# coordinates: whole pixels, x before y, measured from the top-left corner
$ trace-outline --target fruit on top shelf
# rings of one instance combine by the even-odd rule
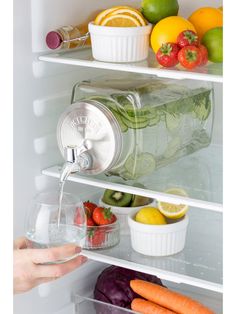
[[[195,46],[199,46],[199,39],[196,33],[190,30],[185,30],[178,35],[177,39],[177,43],[180,48],[191,45]]]
[[[170,16],[174,16],[178,15],[179,6],[177,0],[143,0],[141,6],[141,11],[145,18],[151,23],[155,24],[164,18]]]
[[[186,46],[182,48],[181,49],[178,54],[178,59],[181,65],[186,68],[188,69],[192,69],[200,65],[202,61],[201,51],[200,51],[198,47],[194,46]]]
[[[145,299],[154,303],[171,311],[170,313],[174,313],[185,314],[214,314],[214,312],[199,302],[194,300],[179,293],[173,291],[161,286],[139,279],[135,279],[130,281],[130,285],[133,291]],[[136,311],[140,313],[146,314],[161,313],[169,313],[164,311],[160,312],[152,312],[148,310],[148,307],[146,308],[142,306],[137,307],[136,301],[132,301],[135,302],[131,304],[131,308]]]
[[[202,39],[202,41],[203,45],[207,48],[208,52],[208,57],[210,61],[214,62],[219,63],[223,62],[223,27],[218,27],[211,29],[205,33]]]
[[[178,204],[172,204],[161,201],[159,201],[158,204],[158,208],[161,213],[166,217],[172,219],[178,219],[184,216],[188,210],[190,206],[181,204],[177,205]],[[178,188],[172,188],[165,191],[165,193],[167,193],[176,195],[183,196],[187,197],[188,196],[185,190]]]
[[[196,32],[195,28],[191,22],[190,22],[186,19],[180,16],[172,16],[165,18],[158,22],[154,27],[151,34],[151,47],[156,54],[161,45],[168,42],[177,43],[177,38],[178,36],[182,31],[189,30]]]
[[[202,61],[201,59],[201,64],[199,65],[203,65],[202,66],[206,64],[207,64],[208,60],[208,52],[207,48],[203,45],[199,45],[199,47],[198,47],[201,53]]]
[[[193,12],[189,18],[188,19],[194,26],[200,39],[200,40],[207,31],[213,28],[223,26],[223,12],[220,10],[216,8],[210,7],[202,7]]]
[[[143,26],[147,25],[147,22],[141,13],[136,9],[131,7],[125,6],[117,6],[110,8],[103,11],[98,14],[94,22],[95,26],[96,25],[115,27],[132,27]]]
[[[178,64],[178,56],[179,48],[177,44],[173,43],[164,43],[166,44],[162,44],[162,45],[159,49],[156,55],[156,57],[159,63],[160,64],[165,67],[172,67]]]
[[[108,205],[119,207],[134,207],[143,206],[151,203],[152,199],[150,199],[150,198],[123,192],[108,189],[104,191],[104,194],[102,198],[102,202]]]
[[[140,209],[135,216],[135,221],[143,224],[158,225],[165,225],[166,223],[165,217],[163,215],[158,209],[159,208],[151,207],[145,207],[141,209]]]

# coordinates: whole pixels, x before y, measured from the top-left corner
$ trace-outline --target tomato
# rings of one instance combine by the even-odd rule
[[[105,239],[105,234],[104,230],[100,230],[95,227],[90,230],[89,231],[87,237],[88,235],[88,240],[91,246],[94,247],[98,247],[102,245],[104,243]]]
[[[196,46],[200,45],[199,44],[199,40],[197,35],[194,31],[190,30],[185,30],[178,35],[177,39],[177,43],[180,48],[191,45]]]
[[[181,65],[186,68],[188,69],[192,69],[201,64],[202,59],[200,50],[198,47],[192,46],[186,46],[181,49],[178,54],[178,59]]]
[[[87,202],[83,202],[84,208],[86,212],[86,213],[89,217],[93,217],[92,216],[94,210],[97,206],[96,204],[89,201],[85,201]]]
[[[208,60],[208,52],[207,48],[203,45],[201,45],[198,47],[201,53],[202,60],[200,65],[204,65],[207,64]]]
[[[94,210],[92,218],[97,225],[105,225],[113,223],[116,221],[116,216],[112,213],[110,208],[98,207]]]
[[[179,48],[177,44],[168,42],[170,43],[168,43],[162,44],[161,48],[159,48],[158,53],[157,51],[156,57],[159,63],[160,64],[165,67],[172,67],[178,64],[178,56]]]

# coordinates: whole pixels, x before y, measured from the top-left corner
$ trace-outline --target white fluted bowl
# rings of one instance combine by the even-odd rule
[[[182,251],[185,245],[186,236],[189,219],[187,215],[180,221],[169,224],[161,225],[157,225],[143,224],[135,221],[134,218],[137,212],[132,212],[128,217],[128,224],[130,229],[131,239],[132,248],[136,251],[142,254],[150,256],[166,256],[178,253],[178,252]]]
[[[99,61],[124,63],[122,62],[135,62],[144,60],[147,58],[149,49],[149,36],[151,32],[152,28],[152,23],[145,26],[133,27],[113,27],[96,25],[92,22],[89,22],[88,28],[90,33],[93,58]]]

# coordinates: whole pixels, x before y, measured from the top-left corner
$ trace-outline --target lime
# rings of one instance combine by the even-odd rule
[[[141,6],[141,11],[145,18],[151,23],[155,24],[162,19],[169,16],[176,16],[178,13],[179,8],[178,1],[176,0],[143,0]]]
[[[211,29],[205,33],[205,34],[202,39],[202,44],[207,48],[208,52],[208,59],[213,62],[220,63],[224,62],[223,61],[223,27],[218,27]]]
[[[146,224],[157,225],[161,225],[166,224],[166,222],[165,218],[157,208],[151,207],[143,207],[143,208],[139,210],[135,217],[135,220],[140,223]]]
[[[173,219],[177,219],[183,217],[186,213],[189,207],[186,205],[178,204],[180,205],[167,203],[165,202],[159,201],[158,203],[158,207],[160,211],[165,217]],[[165,191],[165,193],[178,195],[183,196],[187,196],[187,194],[183,189],[177,188],[173,188]]]

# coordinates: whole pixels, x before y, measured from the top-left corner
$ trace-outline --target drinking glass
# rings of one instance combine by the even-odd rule
[[[53,191],[39,193],[31,202],[25,221],[25,232],[29,248],[48,248],[61,246],[67,244],[74,244],[83,248],[86,234],[86,216],[84,210],[83,204],[77,196],[69,193],[63,193],[60,216],[59,218],[59,192]],[[57,261],[52,261],[52,263],[62,263],[78,255],[78,254]]]

